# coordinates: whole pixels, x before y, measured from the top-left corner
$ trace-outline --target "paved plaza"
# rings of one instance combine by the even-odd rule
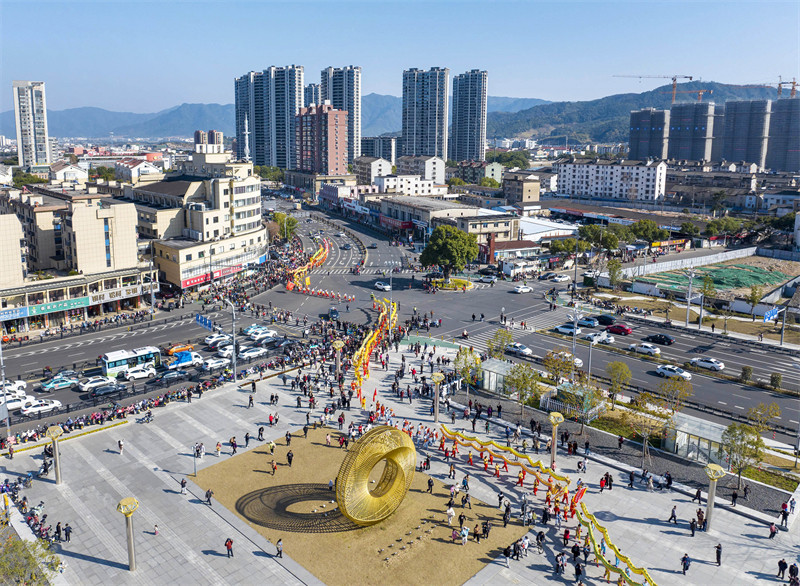
[[[291,558],[290,535],[282,536],[287,554],[278,559],[275,545],[214,498],[212,507],[205,504],[203,491],[192,481],[195,463],[200,471],[230,457],[229,437],[236,436],[241,445],[246,431],[255,439],[259,425],[265,427],[265,439],[282,443],[287,430],[297,433],[306,421],[307,407],[297,408],[297,395],[275,378],[259,383],[254,408],[247,409],[248,394],[231,385],[207,393],[189,404],[180,401],[154,411],[156,421],[146,425],[131,417],[123,425],[61,442],[64,484],[57,486],[50,480],[38,481],[26,492],[32,505],[43,499],[49,523],[69,523],[73,529],[71,541],[57,546],[66,568],[54,581],[59,584],[166,584],[179,581],[200,584],[319,583],[318,578]],[[577,458],[558,451],[559,470],[589,485],[584,501],[609,532],[610,538],[635,564],[646,567],[657,584],[749,584],[774,582],[780,558],[796,563],[800,544],[797,523],[768,540],[768,517],[754,510],[746,516],[725,508],[716,508],[712,531],[691,536],[688,522],[699,506],[681,491],[648,492],[640,483],[629,489],[624,465],[615,466],[603,456],[590,457],[587,474],[577,474]],[[571,563],[563,576],[553,574],[554,556],[567,548],[562,547],[562,531],[552,524],[536,527],[530,538],[541,529],[547,536],[544,555],[534,551],[507,566],[503,556],[485,560],[485,566],[466,583],[497,584],[575,582]],[[374,368],[365,388],[369,399],[377,386],[380,401],[395,410],[395,423],[432,424],[430,399],[399,402],[390,389],[393,371],[400,365],[400,354],[392,352],[388,371]],[[513,470],[498,480],[485,475],[482,466],[468,466],[463,448],[457,463],[457,481],[469,472],[472,496],[487,503],[496,503],[500,489],[511,500],[514,513],[518,514],[521,494]],[[134,516],[137,571],[128,572],[124,520],[116,510],[117,502],[132,495],[141,503]],[[39,468],[41,449],[19,451],[13,461],[3,460],[4,476],[11,477]],[[449,467],[435,446],[418,456],[431,455],[431,474],[446,483]],[[504,425],[495,418],[488,437],[481,425],[477,429],[479,437],[505,441]],[[601,570],[589,555],[585,583],[603,583]],[[613,490],[600,492],[599,479],[606,471],[615,475]],[[403,565],[397,564],[392,584],[412,583]],[[353,400],[353,409],[345,413],[348,421],[365,422],[365,417]],[[685,577],[680,570],[680,558],[687,552],[693,561]],[[193,445],[203,441],[207,455],[201,459],[193,458]],[[470,422],[459,418],[454,428],[472,434]],[[714,547],[720,542],[723,549],[721,568],[716,565]],[[368,577],[353,575],[349,584],[371,583]],[[227,557],[224,542],[233,539],[234,558]],[[667,522],[673,505],[677,507],[678,524]],[[543,493],[532,500],[538,515],[543,504]],[[265,443],[252,440],[246,450],[263,449]],[[269,427],[269,413],[280,415],[279,424]],[[188,495],[180,495],[180,480],[187,478]],[[279,405],[270,407],[268,397],[277,392]],[[222,441],[222,455],[218,459],[213,446]],[[419,364],[406,349],[407,364]],[[746,503],[740,500],[736,511],[747,512]],[[466,546],[454,543],[450,547],[475,547],[471,540]],[[436,350],[453,356],[453,348]],[[497,522],[502,525],[502,512],[497,508]],[[319,408],[310,417],[319,421]],[[408,375],[402,383],[414,386]],[[122,454],[118,448],[120,439],[125,444]],[[497,543],[498,552],[509,544]],[[574,534],[574,519],[567,524]],[[463,401],[461,393],[453,400]]]

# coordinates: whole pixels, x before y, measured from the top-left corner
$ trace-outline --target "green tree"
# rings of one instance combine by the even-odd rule
[[[710,221],[706,226],[705,234],[710,236],[721,235],[727,235],[738,232],[742,225],[742,221],[728,216],[727,216]]]
[[[649,456],[649,446],[651,438],[660,437],[666,430],[668,423],[667,419],[661,415],[650,412],[651,406],[655,402],[650,394],[645,392],[640,394],[635,401],[629,402],[629,409],[626,413],[624,419],[624,423],[630,428],[634,435],[640,437],[642,441],[642,453],[641,468],[644,468],[646,461]]]
[[[610,381],[609,390],[609,394],[612,400],[612,410],[614,410],[617,397],[629,383],[632,378],[632,374],[627,364],[620,361],[614,361],[607,364],[606,369],[606,373]]]
[[[583,225],[578,228],[578,236],[581,240],[585,240],[593,245],[597,246],[601,245],[601,240],[604,234],[606,233],[600,225],[593,224],[589,225]]]
[[[554,350],[547,353],[543,360],[543,365],[557,385],[563,379],[567,379],[572,371],[574,366],[572,354],[563,350]]]
[[[758,432],[751,424],[733,423],[722,433],[722,448],[728,456],[730,468],[737,474],[738,480],[737,488],[741,489],[741,474],[749,468],[757,465],[762,461],[765,448],[764,441]]]
[[[106,181],[111,181],[115,179],[115,169],[112,167],[99,166],[95,168],[94,167],[92,175],[97,178],[102,179]]]
[[[498,328],[492,336],[487,341],[487,353],[491,358],[502,359],[505,354],[505,348],[514,342],[512,333],[507,328]]]
[[[700,292],[703,296],[703,302],[705,306],[709,306],[717,294],[712,277],[709,275],[705,275],[702,284],[700,288]]]
[[[747,417],[752,427],[756,430],[759,435],[769,430],[773,420],[779,419],[781,415],[781,408],[774,402],[768,405],[764,403],[759,403],[757,407],[752,407],[748,410]]]
[[[601,247],[607,251],[610,252],[616,251],[619,247],[619,238],[615,233],[606,231],[602,235],[600,242]]]
[[[397,174],[397,167],[398,166],[394,165],[392,167],[392,174],[395,175]]]
[[[475,234],[468,234],[459,230],[455,226],[441,225],[435,228],[427,245],[420,255],[420,263],[427,267],[439,265],[444,274],[446,283],[450,283],[450,276],[455,271],[461,271],[466,265],[478,256],[479,249]]]
[[[39,539],[29,542],[21,540],[16,534],[9,534],[5,531],[6,535],[0,541],[0,578],[3,584],[47,584],[55,575],[61,561],[47,546],[45,541]]]
[[[649,243],[656,241],[666,240],[669,236],[669,231],[659,228],[657,222],[650,220],[640,220],[631,225],[630,230],[635,237]]]
[[[19,165],[18,158],[17,156],[11,156],[13,157],[9,157],[2,160],[2,164],[9,166],[17,166]]]
[[[479,354],[473,349],[461,347],[458,351],[453,364],[455,371],[463,381],[466,387],[466,401],[469,401],[469,388],[471,384],[476,384],[482,373],[482,364]]]
[[[76,165],[78,162],[78,158],[74,153],[70,153],[66,156],[71,164]]]
[[[656,390],[659,406],[673,413],[681,411],[685,403],[693,394],[693,388],[691,382],[679,377],[671,377],[663,380],[658,386]]]
[[[712,201],[711,208],[714,213],[718,213],[726,209],[725,203],[726,197],[726,192],[722,190],[713,193],[711,199]]]
[[[266,166],[254,166],[254,173],[267,181],[280,182],[284,181],[284,170],[278,167]]]
[[[490,177],[483,177],[480,181],[479,185],[482,187],[496,188],[500,188],[500,183],[494,179]]]
[[[35,175],[23,172],[19,170],[15,170],[13,174],[13,183],[16,188],[22,188],[24,185],[42,183],[46,183],[49,181],[39,177]]]
[[[538,399],[542,393],[542,391],[536,371],[532,366],[526,363],[515,363],[508,374],[505,377],[505,386],[517,392],[520,409],[520,416],[524,411],[524,406],[530,398]]]
[[[746,300],[751,306],[751,313],[752,321],[755,321],[755,317],[754,312],[756,307],[760,302],[763,294],[762,292],[762,288],[759,284],[755,284],[751,286],[751,287]]]
[[[447,159],[445,162],[446,167],[454,167],[452,168],[458,167],[458,162],[450,159]]]
[[[510,151],[488,150],[486,152],[486,159],[487,163],[498,162],[505,167],[510,168],[519,167],[517,168],[527,169],[530,164],[529,156],[526,151]]]
[[[609,284],[613,290],[617,290],[622,281],[622,262],[618,259],[613,259],[608,262],[607,268],[609,277]]]
[[[685,235],[691,238],[698,236],[700,234],[700,230],[694,223],[686,221],[688,222],[683,222],[680,226],[680,232]]]
[[[281,212],[275,212],[273,215],[273,221],[278,225],[278,236],[282,238],[291,239],[294,234],[298,224],[298,220],[294,217]]]
[[[450,187],[457,186],[466,185],[466,182],[461,179],[457,177],[451,177],[447,182],[447,183]]]

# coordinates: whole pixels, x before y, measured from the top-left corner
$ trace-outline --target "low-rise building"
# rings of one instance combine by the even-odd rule
[[[14,213],[2,213],[0,217],[0,290],[18,285],[22,283],[27,273],[27,262],[26,258],[27,246],[19,219]]]
[[[448,191],[446,185],[438,185],[434,181],[422,178],[418,175],[386,175],[388,176],[376,177],[373,183],[378,186],[378,192],[385,194],[401,194],[409,196],[440,197],[444,197]]]
[[[362,156],[355,159],[353,163],[353,170],[356,176],[359,185],[369,185],[374,183],[377,177],[392,175],[392,163],[386,159],[366,156]]]
[[[379,223],[383,226],[393,230],[408,238],[415,238],[421,241],[428,237],[432,231],[437,219],[452,219],[475,214],[478,208],[448,201],[426,197],[415,197],[403,195],[398,195],[391,197],[384,197],[377,201],[380,205]]]
[[[13,171],[11,167],[4,165],[0,164],[0,185],[13,185]]]
[[[353,186],[357,185],[357,179],[355,174],[339,175],[328,175],[317,173],[310,173],[293,170],[284,170],[284,185],[292,187],[299,191],[317,195],[320,191],[323,184],[327,183]]]
[[[480,184],[481,180],[485,178],[491,178],[501,184],[503,180],[504,166],[498,162],[488,163],[485,161],[460,161],[457,166],[455,176],[462,180],[468,184]]]
[[[663,161],[577,159],[573,161],[558,161],[552,166],[558,174],[558,190],[560,194],[578,197],[648,201],[659,201],[665,194],[667,164]]]
[[[141,181],[157,181],[165,178],[161,168],[143,159],[126,157],[114,162],[115,176],[117,180],[133,184],[137,184]]]
[[[445,184],[446,180],[445,175],[445,161],[439,157],[433,156],[403,156],[398,158],[396,163],[398,175],[418,175],[424,179],[433,181],[436,184]]]
[[[484,244],[491,246],[492,243],[517,240],[519,236],[519,217],[512,214],[500,214],[496,215],[484,215],[462,216],[457,218],[453,223],[462,231],[471,234],[475,234],[479,245]]]
[[[56,183],[72,183],[85,184],[88,179],[88,172],[78,166],[62,160],[50,165],[49,172],[49,181]]]
[[[540,187],[538,176],[534,173],[526,171],[510,171],[503,174],[502,188],[508,204],[513,205],[519,204],[526,205],[539,201]]]

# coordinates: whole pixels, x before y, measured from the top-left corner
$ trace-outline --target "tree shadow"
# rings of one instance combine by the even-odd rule
[[[333,533],[356,530],[361,527],[345,517],[338,508],[316,513],[302,513],[288,510],[295,505],[307,501],[331,501],[333,496],[327,484],[303,483],[263,488],[247,494],[238,499],[235,506],[237,512],[250,521],[258,525],[281,531],[311,533]]]

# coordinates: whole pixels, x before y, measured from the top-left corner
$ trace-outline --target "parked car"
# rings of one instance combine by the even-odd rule
[[[630,344],[628,347],[628,351],[645,354],[652,356],[657,356],[661,353],[660,349],[656,346],[652,344],[648,343],[641,343],[637,344]]]
[[[540,280],[549,280],[558,275],[554,272],[547,272],[542,274],[537,278]]]
[[[681,378],[687,381],[692,381],[692,374],[675,365],[661,365],[656,370],[658,375],[664,378]]]
[[[650,335],[644,338],[645,341],[651,342],[664,345],[671,345],[675,343],[675,338],[669,335],[659,333]]]
[[[190,374],[186,371],[182,370],[176,370],[170,371],[164,373],[158,377],[149,380],[146,384],[151,385],[167,386],[183,380],[187,380],[190,378]]]
[[[391,291],[392,289],[390,284],[381,281],[377,281],[374,286],[376,290],[387,292]]]
[[[212,371],[226,367],[231,363],[230,358],[213,357],[206,360],[203,366],[203,370]]]
[[[597,326],[599,322],[596,318],[592,317],[584,317],[577,321],[578,326],[586,327],[590,327],[592,328]]]
[[[111,395],[125,391],[127,389],[124,385],[116,383],[115,383],[105,385],[96,387],[89,392],[89,397],[92,398]]]
[[[439,271],[435,271],[428,273],[424,276],[428,279],[443,279],[444,277],[444,273]]]
[[[633,331],[631,327],[623,323],[614,324],[607,327],[606,330],[611,333],[621,335],[626,335],[624,336],[630,335]]]
[[[557,275],[552,278],[553,283],[554,282],[565,282],[570,281],[570,277],[568,275],[562,274],[561,275]]]
[[[599,332],[591,332],[582,338],[593,343],[613,344],[615,341],[615,337],[611,335],[604,331]]]
[[[79,388],[80,382],[77,378],[57,377],[43,383],[40,388],[44,392],[50,392],[66,388],[74,389]]]
[[[554,330],[558,333],[569,335],[580,335],[581,331],[580,327],[576,327],[573,323],[568,323],[555,327]]]
[[[497,281],[497,277],[492,275],[483,275],[477,280],[481,283],[494,283]]]
[[[603,314],[596,317],[599,324],[606,326],[613,325],[617,320],[616,316],[609,314]]]
[[[248,348],[239,352],[238,357],[242,359],[249,359],[256,358],[268,354],[268,350],[262,347],[255,347],[251,348]]]
[[[43,413],[49,412],[60,408],[61,404],[58,400],[38,399],[34,399],[23,404],[21,408],[21,412],[23,416],[34,416]]]
[[[522,356],[532,356],[533,352],[530,348],[520,343],[513,343],[505,346],[505,352],[511,354]]]
[[[166,352],[168,355],[172,355],[177,352],[186,351],[193,351],[195,347],[191,344],[187,343],[178,343],[168,348]]]
[[[525,285],[517,285],[513,290],[514,293],[520,294],[525,293],[529,293],[533,291],[532,287]]]
[[[150,365],[141,365],[127,370],[123,373],[123,377],[127,380],[137,380],[145,378],[152,378],[156,376],[156,372],[154,367]]]
[[[79,387],[81,391],[86,392],[90,391],[94,388],[110,384],[114,382],[113,380],[107,377],[103,376],[93,376],[80,383]]]
[[[701,368],[705,368],[714,371],[718,372],[722,371],[725,367],[724,363],[714,358],[702,357],[694,358],[689,362],[694,366]]]

